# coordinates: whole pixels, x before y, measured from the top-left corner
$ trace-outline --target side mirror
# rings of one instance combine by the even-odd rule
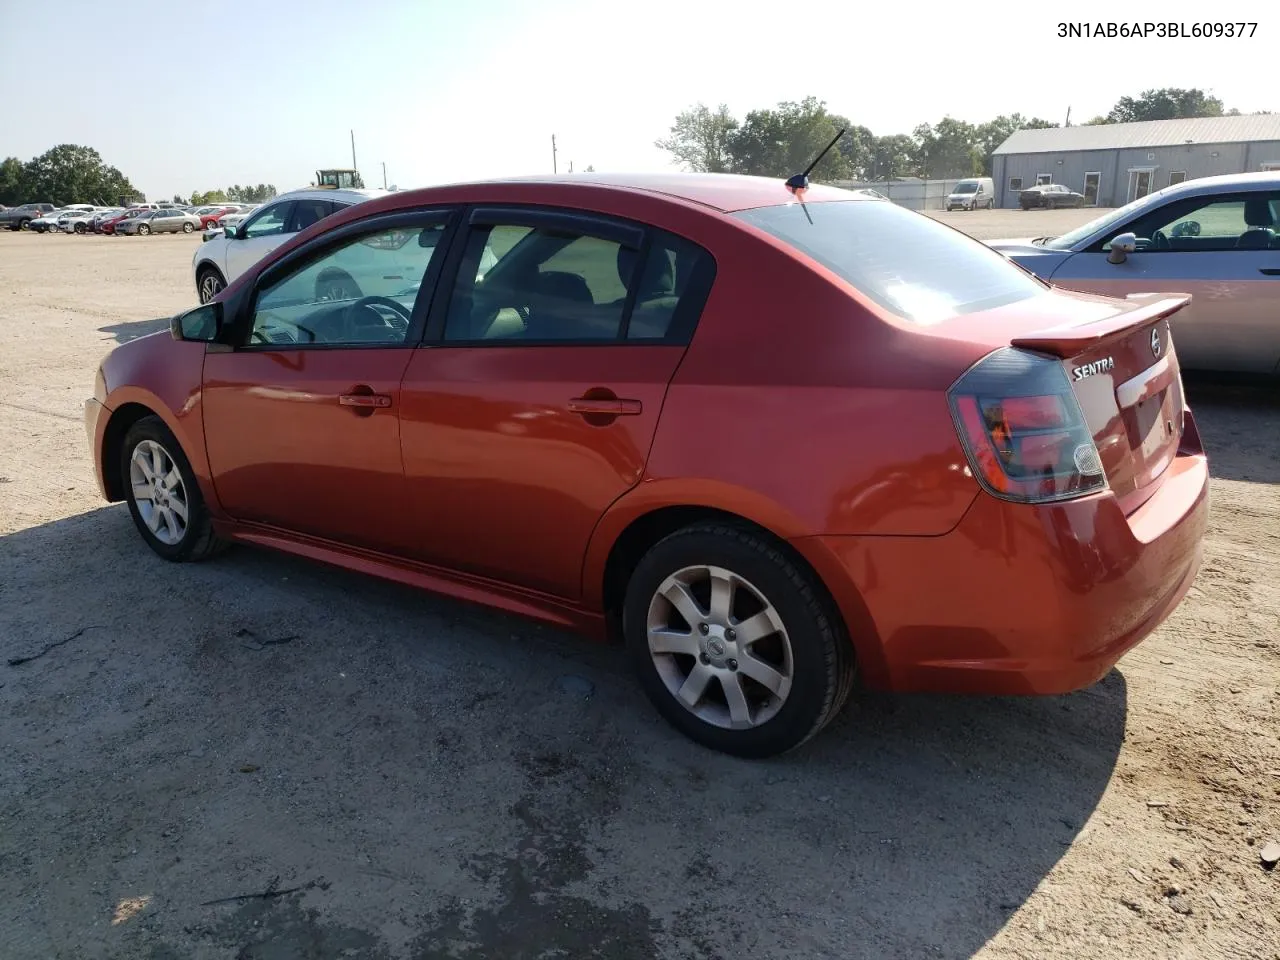
[[[1111,240],[1108,261],[1114,264],[1124,263],[1129,255],[1136,250],[1137,239],[1135,233],[1127,232],[1118,235]]]
[[[236,225],[224,225],[222,229],[225,237],[229,239],[238,239],[238,229]]]
[[[177,315],[171,320],[170,331],[174,340],[211,343],[215,341],[222,329],[223,315],[223,305],[219,302],[211,302]]]

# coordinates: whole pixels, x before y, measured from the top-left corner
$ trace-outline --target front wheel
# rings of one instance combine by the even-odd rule
[[[83,235],[87,232],[87,228],[85,224],[81,223],[77,223],[74,228],[75,233]]]
[[[188,234],[192,233],[194,228],[191,222],[185,221],[182,228],[184,233]]]
[[[653,546],[637,566],[628,585],[623,615],[624,634],[633,665],[648,696],[662,715],[685,735],[705,746],[742,757],[763,758],[793,749],[820,731],[840,711],[852,687],[855,663],[851,644],[811,575],[766,537],[748,529],[722,524],[706,524],[680,530]]]
[[[208,267],[201,270],[197,277],[198,297],[202,304],[212,302],[225,286],[223,279],[215,268]]]
[[[161,419],[153,415],[141,419],[130,428],[121,449],[120,470],[130,512],[142,537],[155,552],[165,559],[177,562],[200,560],[219,552],[226,544],[213,533],[212,522],[189,462],[176,439]]]
[[[143,224],[138,226],[137,233],[140,235],[148,235],[152,232],[150,226]]]

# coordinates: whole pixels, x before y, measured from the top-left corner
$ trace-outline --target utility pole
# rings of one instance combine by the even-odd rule
[[[1070,120],[1071,108],[1072,107],[1068,106],[1064,127],[1070,127]]]
[[[557,152],[556,143],[556,135],[552,133],[551,138],[553,161],[553,174],[558,173],[556,156]]]
[[[352,170],[358,170],[356,159],[356,153],[354,137],[354,131],[353,128],[350,132],[351,138],[352,162]]]
[[[573,174],[574,170],[574,166],[573,161],[570,161],[569,166],[568,172]]]
[[[383,173],[384,185],[384,190],[387,189],[387,180],[386,165],[385,161],[381,163]]]

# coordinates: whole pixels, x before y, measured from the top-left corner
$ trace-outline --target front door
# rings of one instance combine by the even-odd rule
[[[282,201],[264,207],[242,222],[235,238],[226,239],[227,281],[233,281],[269,252],[283,243],[287,238],[286,229],[290,222],[295,205],[295,201]]]
[[[561,215],[476,211],[445,314],[433,316],[428,345],[416,351],[403,382],[402,437],[408,494],[417,527],[421,560],[570,599],[580,596],[583,559],[593,528],[611,504],[641,480],[668,385],[682,357],[703,298],[709,261],[700,247],[655,231],[646,261],[640,262],[644,231],[629,224]]]
[[[1152,170],[1130,170],[1130,176],[1128,200],[1132,202],[1145,196],[1151,192]]]
[[[1098,195],[1100,180],[1100,172],[1091,172],[1085,174],[1083,194],[1085,198],[1084,205],[1091,206],[1096,206],[1098,202]]]
[[[363,232],[311,259],[304,256],[253,293],[246,342],[232,352],[210,352],[205,359],[203,401],[207,450],[217,498],[232,517],[370,549],[402,554],[408,545],[400,431],[401,382],[413,351],[412,319],[421,282],[434,255],[443,224],[441,217],[425,215],[406,228]],[[349,279],[338,299],[327,279],[337,269]]]
[[[1119,265],[1107,261],[1109,245],[1073,255],[1053,274],[1052,283],[1065,288],[1120,297],[1133,293],[1158,292],[1190,293],[1193,302],[1170,319],[1173,338],[1183,368],[1264,373],[1272,372],[1280,361],[1280,249],[1280,194],[1260,192],[1192,198],[1171,202],[1114,231],[1135,233],[1139,249]]]

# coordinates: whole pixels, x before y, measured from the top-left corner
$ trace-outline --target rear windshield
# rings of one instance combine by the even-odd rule
[[[951,317],[1005,305],[1041,294],[1046,287],[991,248],[929,218],[887,201],[856,200],[804,204],[792,203],[737,212],[734,216],[768,232],[837,274],[884,309],[917,324],[934,324]]]

